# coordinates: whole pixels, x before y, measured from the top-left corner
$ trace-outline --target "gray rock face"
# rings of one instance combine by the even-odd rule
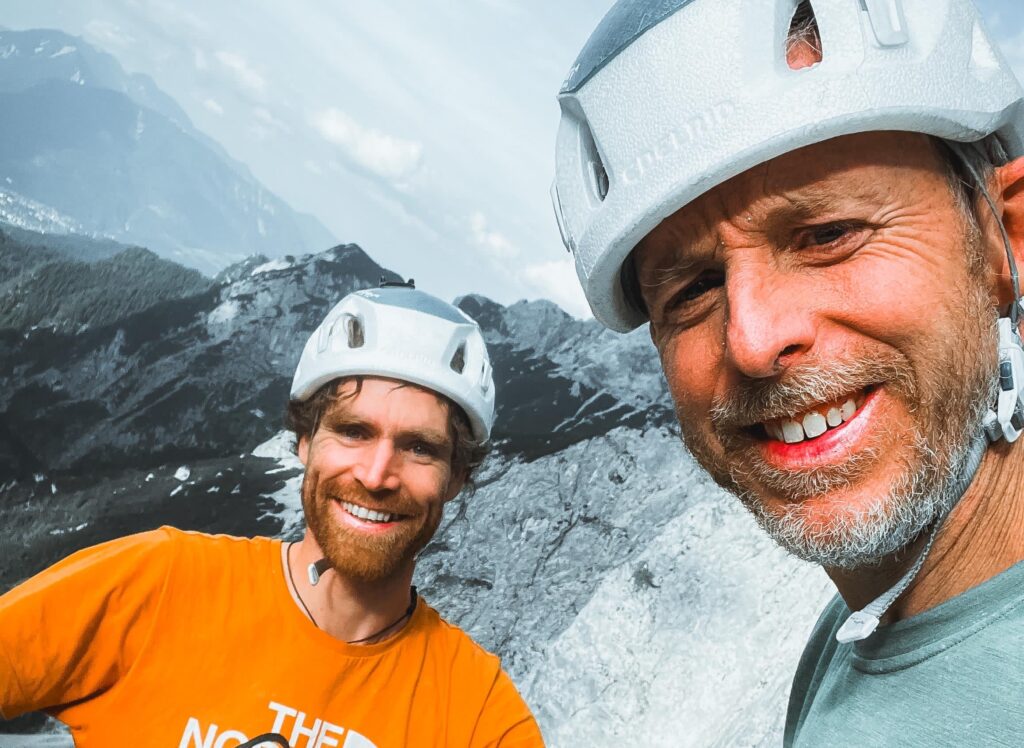
[[[502,658],[554,746],[777,746],[788,688],[799,650],[831,587],[818,569],[793,561],[769,542],[735,500],[721,493],[684,453],[654,349],[644,331],[621,337],[570,317],[545,301],[502,306],[480,296],[466,296],[457,302],[480,322],[491,349],[498,395],[497,448],[479,474],[477,492],[449,503],[440,531],[420,557],[416,581],[423,595],[448,618]],[[0,365],[13,372],[10,387],[0,395],[0,424],[6,424],[10,465],[0,497],[0,519],[7,529],[0,552],[0,590],[75,549],[164,523],[211,532],[298,537],[303,527],[299,498],[302,470],[278,421],[301,346],[330,306],[348,291],[398,276],[382,269],[353,244],[315,255],[276,260],[254,259],[227,270],[207,292],[164,302],[77,336],[48,329],[0,334]],[[25,721],[0,730],[24,731]]]
[[[817,613],[832,594],[832,585],[819,568],[791,559],[760,532],[738,502],[718,489],[685,453],[676,434],[665,428],[617,429],[532,461],[498,456],[484,465],[478,492],[449,504],[440,532],[419,558],[416,583],[424,597],[486,647],[496,652],[534,710],[551,746],[774,746],[780,743],[791,676]],[[274,494],[285,533],[297,533],[302,526],[298,494],[302,474],[282,435],[256,454],[277,457],[289,478]]]

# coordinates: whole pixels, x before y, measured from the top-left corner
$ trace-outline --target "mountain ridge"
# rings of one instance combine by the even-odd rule
[[[497,655],[534,710],[550,745],[767,746],[779,743],[788,685],[805,634],[832,588],[819,569],[790,559],[764,536],[738,502],[722,493],[682,449],[656,352],[644,330],[622,337],[569,316],[547,301],[503,305],[473,293],[456,301],[480,323],[492,355],[498,401],[494,451],[481,468],[475,493],[459,495],[447,506],[439,532],[419,558],[415,582],[431,604]],[[11,371],[10,385],[0,396],[0,547],[0,591],[79,548],[165,524],[202,531],[296,539],[304,528],[299,493],[303,472],[279,419],[300,349],[325,312],[349,291],[400,278],[351,243],[309,255],[250,258],[228,269],[202,293],[167,300],[82,332],[45,328],[27,331],[0,330],[0,365]],[[0,725],[0,733],[46,728],[38,716]]]
[[[0,213],[11,222],[21,222],[27,227],[100,235],[139,245],[212,275],[254,251],[272,255],[313,251],[335,244],[331,233],[311,216],[293,210],[254,178],[248,168],[231,158],[223,148],[197,130],[180,107],[145,76],[127,74],[112,56],[97,50],[83,40],[52,30],[0,31]]]

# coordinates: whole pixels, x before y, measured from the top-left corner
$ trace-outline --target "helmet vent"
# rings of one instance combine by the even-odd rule
[[[362,322],[356,317],[350,316],[346,318],[345,327],[347,335],[348,346],[350,349],[363,347],[365,341],[364,336],[364,332]]]
[[[466,361],[465,358],[465,341],[457,348],[450,361],[450,368],[454,371],[459,374],[463,373]]]
[[[591,193],[597,202],[603,202],[609,191],[610,183],[608,174],[587,121],[583,120],[580,124],[579,129],[582,162],[585,170],[584,179],[590,188]]]
[[[813,8],[809,0],[802,0],[797,6],[792,17],[785,44],[785,55],[788,66],[794,70],[799,70],[809,68],[822,61],[823,53],[820,31]]]
[[[492,378],[492,373],[490,365],[486,359],[482,364],[480,373],[481,391],[485,396],[490,390]]]
[[[602,162],[598,159],[589,163],[591,174],[592,188],[599,201],[603,201],[608,194],[609,186],[609,178]]]

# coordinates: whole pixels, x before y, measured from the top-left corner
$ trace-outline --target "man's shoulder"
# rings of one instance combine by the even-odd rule
[[[471,715],[475,730],[474,734],[481,745],[543,746],[544,742],[535,718],[510,677],[503,669],[500,658],[489,651],[459,627],[447,621],[434,609],[426,605],[428,615],[427,626],[432,656],[442,660],[449,691],[467,715]]]
[[[213,534],[164,526],[153,532],[162,539],[153,542],[160,542],[169,553],[173,554],[175,565],[185,567],[193,573],[200,568],[221,569],[237,566],[242,566],[253,570],[264,567],[268,558],[279,551],[281,541],[266,536],[246,537],[223,534]]]
[[[146,566],[168,570],[180,564],[186,564],[194,570],[197,565],[219,566],[232,563],[248,564],[267,555],[279,541],[263,537],[246,538],[220,534],[210,534],[167,526],[116,538],[82,549],[70,555],[54,566],[51,571],[61,572],[66,570],[93,568],[100,569],[126,565],[135,568]]]
[[[272,538],[261,536],[238,536],[220,533],[214,534],[193,530],[186,530],[168,526],[163,526],[151,533],[159,534],[165,537],[167,541],[181,546],[200,550],[221,551],[228,553],[239,553],[254,549],[262,551],[271,545],[278,545],[280,541]]]
[[[835,652],[838,643],[835,637],[836,632],[850,614],[849,609],[841,596],[836,594],[827,604],[819,616],[809,637],[804,652],[804,656],[811,655],[815,660],[819,660],[823,654]]]
[[[437,610],[420,598],[420,603],[426,608],[425,629],[430,640],[430,645],[434,652],[451,660],[454,666],[474,671],[493,678],[501,671],[501,662],[499,657],[489,651],[461,628],[445,619]]]
[[[813,680],[813,676],[826,668],[833,659],[839,647],[835,635],[851,612],[840,595],[837,594],[828,602],[815,623],[801,656],[796,676],[798,680],[802,674]]]
[[[834,635],[850,612],[842,598],[837,594],[825,607],[817,620],[805,646],[792,682],[786,721],[785,745],[789,745],[796,729],[804,718],[806,705],[812,701],[824,675],[832,664],[838,649],[838,643]]]

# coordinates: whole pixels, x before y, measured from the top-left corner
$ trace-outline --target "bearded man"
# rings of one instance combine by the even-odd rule
[[[543,746],[539,728],[498,661],[428,606],[411,586],[416,557],[437,531],[444,507],[466,485],[484,454],[493,419],[494,389],[486,346],[475,322],[454,306],[415,289],[409,283],[352,293],[334,307],[306,344],[293,381],[287,419],[305,467],[301,496],[308,527],[300,542],[204,535],[163,528],[80,551],[0,597],[0,710],[6,718],[42,708],[70,726],[77,747],[131,745],[225,748],[274,744],[295,748],[401,746]]]
[[[674,0],[641,4],[624,0],[613,7],[587,43],[562,90],[554,200],[560,228],[596,318],[622,332],[649,321],[688,449],[719,484],[738,496],[772,537],[796,556],[822,565],[839,590],[813,632],[794,678],[784,742],[794,746],[1018,745],[1024,730],[1024,452],[1016,441],[1024,427],[1024,352],[1019,333],[1020,293],[1016,267],[1024,255],[1024,119],[1021,86],[988,39],[970,0]]]

